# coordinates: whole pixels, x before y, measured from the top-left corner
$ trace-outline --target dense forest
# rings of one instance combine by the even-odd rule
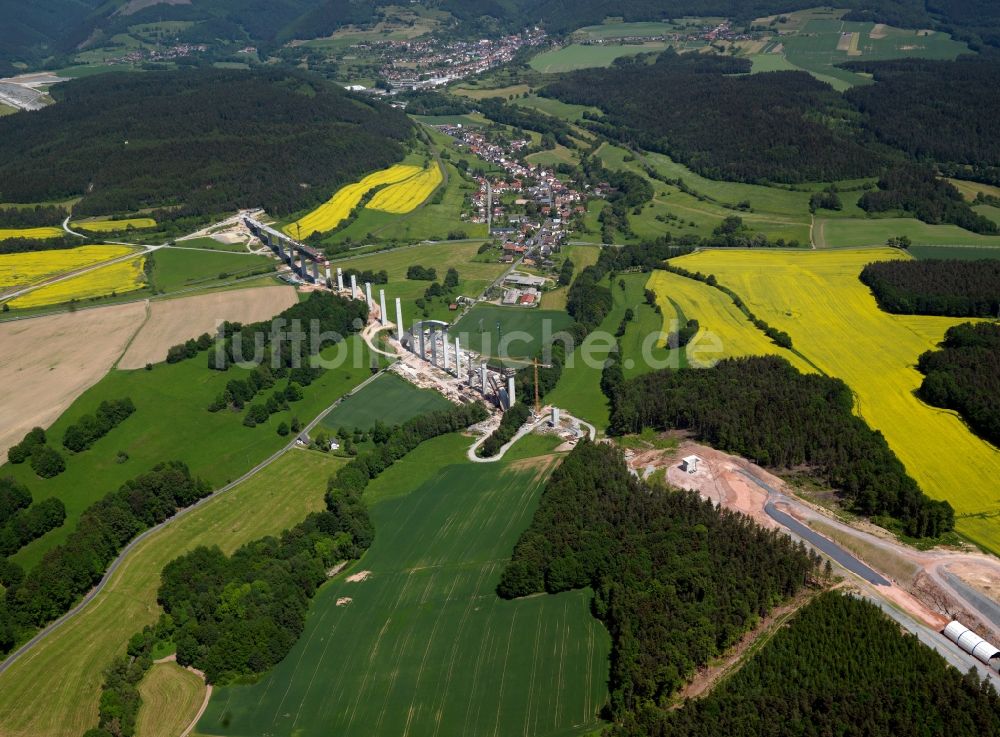
[[[208,494],[209,488],[204,482],[191,476],[187,467],[180,461],[160,463],[150,471],[128,481],[93,504],[84,511],[75,529],[64,543],[49,550],[40,563],[6,590],[0,602],[0,653],[9,650],[21,635],[47,623],[64,613],[102,578],[107,567],[129,540],[142,531],[172,516],[178,508],[186,507]]]
[[[979,260],[975,261],[930,259],[926,260],[899,260],[870,263],[861,271],[860,280],[871,289],[880,307],[890,313],[951,316],[956,317],[997,317],[1000,313],[1000,260]]]
[[[888,619],[876,605],[857,598],[827,591],[803,609],[732,676],[724,680],[705,698],[688,702],[679,710],[655,715],[659,718],[642,734],[654,737],[790,737],[794,735],[838,735],[842,737],[898,737],[902,735],[948,735],[952,737],[983,737],[1000,735],[1000,699],[989,681],[980,682],[975,673],[961,675],[937,653]]]
[[[853,413],[853,394],[843,381],[813,374],[801,374],[784,359],[774,356],[726,359],[710,369],[691,371],[662,370],[625,381],[614,395],[610,432],[616,434],[637,433],[646,428],[687,430],[706,443],[768,467],[786,469],[805,466],[839,492],[851,507],[864,515],[888,515],[898,520],[907,535],[935,537],[954,528],[954,513],[948,502],[932,500],[922,492],[880,434]]]
[[[253,71],[200,69],[140,74],[107,74],[59,85],[52,92],[59,102],[29,116],[13,115],[0,119],[0,202],[33,202],[57,200],[84,195],[74,213],[103,215],[133,212],[150,206],[183,205],[179,210],[159,212],[160,218],[205,215],[260,205],[275,214],[286,214],[323,202],[341,185],[400,160],[412,129],[405,115],[380,103],[356,99],[335,85],[297,71],[272,69]]]
[[[949,328],[939,351],[929,351],[921,355],[918,362],[918,368],[925,376],[917,396],[933,405],[957,411],[976,434],[1000,448],[1000,323],[966,323]]]
[[[885,172],[878,181],[878,189],[864,193],[859,200],[858,206],[870,213],[879,213],[902,210],[929,224],[951,223],[980,234],[996,234],[1000,229],[996,223],[973,210],[953,184],[939,177],[936,171],[928,166],[907,164],[894,167]]]
[[[973,178],[1000,183],[1000,99],[986,91],[994,88],[1000,71],[1000,54],[961,57],[955,61],[912,59],[888,61],[857,61],[844,65],[851,70],[873,74],[876,84],[851,87],[844,95],[865,115],[865,125],[881,141],[906,152],[914,159],[954,165],[958,174],[965,173]]]
[[[34,503],[29,489],[11,477],[0,477],[0,559],[15,552],[25,545],[49,531],[62,525],[65,519],[65,507],[62,501],[53,497],[47,498]],[[0,577],[0,585],[8,586]]]
[[[669,155],[699,173],[714,178],[753,182],[773,181],[792,182],[854,178],[876,174],[884,160],[879,155],[836,131],[834,126],[817,122],[817,118],[846,120],[854,113],[840,95],[805,72],[779,72],[763,75],[748,75],[749,60],[706,55],[679,55],[670,48],[649,65],[641,56],[605,69],[585,69],[570,73],[542,89],[542,94],[571,103],[594,106],[606,113],[602,121],[591,121],[590,126],[615,139]]]
[[[620,451],[614,446],[584,441],[567,457],[548,482],[529,528],[521,536],[497,588],[505,599],[543,592],[553,593],[590,586],[594,589],[593,611],[612,635],[609,717],[633,733],[643,733],[658,720],[673,693],[701,666],[730,646],[776,604],[799,590],[817,562],[785,534],[760,527],[746,516],[716,507],[694,493],[647,486],[628,471]]]

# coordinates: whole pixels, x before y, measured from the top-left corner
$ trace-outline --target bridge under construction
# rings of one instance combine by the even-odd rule
[[[248,215],[243,215],[243,222],[250,232],[275,253],[279,258],[287,263],[304,281],[316,284],[321,283],[330,284],[331,274],[329,261],[323,253],[302,243]]]

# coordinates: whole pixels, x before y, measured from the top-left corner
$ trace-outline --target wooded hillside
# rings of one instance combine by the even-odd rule
[[[605,114],[604,122],[591,124],[613,138],[667,154],[707,177],[752,182],[772,181],[795,182],[853,178],[876,174],[884,159],[830,126],[817,121],[818,116],[829,120],[848,119],[852,112],[840,95],[805,72],[782,72],[749,76],[749,60],[700,55],[679,55],[668,49],[651,66],[641,59],[603,69],[581,69],[544,88],[542,94],[570,103],[599,107]]]
[[[202,69],[140,74],[107,74],[75,81],[53,88],[59,103],[29,115],[12,115],[0,119],[0,202],[56,201],[83,195],[75,214],[110,214],[166,205],[183,205],[181,213],[212,214],[261,205],[273,214],[286,214],[324,201],[341,185],[400,160],[405,153],[400,142],[410,137],[412,128],[404,114],[381,104],[355,98],[336,86],[303,73],[281,70],[245,71]]]
[[[930,260],[886,261],[868,264],[861,272],[860,280],[869,287],[883,310],[898,314],[913,314],[961,317],[996,317],[1000,311],[1000,260],[987,259],[973,261],[928,259]]]
[[[501,597],[519,597],[543,591],[553,593],[590,586],[595,590],[594,614],[607,625],[613,644],[609,685],[611,719],[633,726],[635,733],[645,733],[645,726],[654,723],[676,689],[701,665],[727,648],[773,606],[800,588],[817,561],[782,533],[761,528],[744,515],[718,508],[692,492],[650,488],[630,474],[618,449],[613,446],[582,441],[554,473],[544,491],[530,527],[521,536],[497,589]]]

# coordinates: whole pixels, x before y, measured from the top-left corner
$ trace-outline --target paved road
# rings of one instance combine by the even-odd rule
[[[749,472],[739,468],[739,473],[767,492],[768,498],[764,508],[766,513],[773,519],[796,535],[830,557],[838,564],[872,584],[889,586],[890,582],[840,546],[775,507],[773,503],[787,501],[786,496]]]
[[[106,586],[115,572],[132,551],[144,540],[158,531],[206,504],[216,497],[229,491],[257,474],[294,447],[301,432],[283,447],[235,480],[218,489],[189,507],[181,509],[173,516],[156,526],[148,529],[130,541],[110,565],[99,583],[72,609],[37,633],[34,637],[8,656],[0,665],[0,673],[4,672],[20,658],[56,630],[83,610]],[[308,433],[343,401],[375,380],[386,369],[381,369],[357,386],[350,392],[339,398],[315,417],[302,431]]]
[[[835,543],[812,530],[789,515],[777,509],[772,502],[768,501],[764,508],[766,513],[773,519],[827,555],[846,569],[875,585],[890,585],[889,581]]]

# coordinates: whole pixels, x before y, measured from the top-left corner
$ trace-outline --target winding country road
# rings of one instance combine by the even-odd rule
[[[374,380],[387,369],[383,368],[340,397],[315,417],[299,434],[280,449],[235,480],[218,489],[190,506],[184,508],[163,522],[146,530],[131,540],[109,566],[100,582],[84,596],[78,604],[59,618],[48,625],[27,642],[8,656],[0,665],[0,675],[20,658],[87,607],[90,603],[106,586],[115,572],[130,554],[141,542],[161,529],[201,507],[220,495],[225,493],[259,473],[295,446],[299,435],[310,432],[332,411],[346,399],[362,389]]]

